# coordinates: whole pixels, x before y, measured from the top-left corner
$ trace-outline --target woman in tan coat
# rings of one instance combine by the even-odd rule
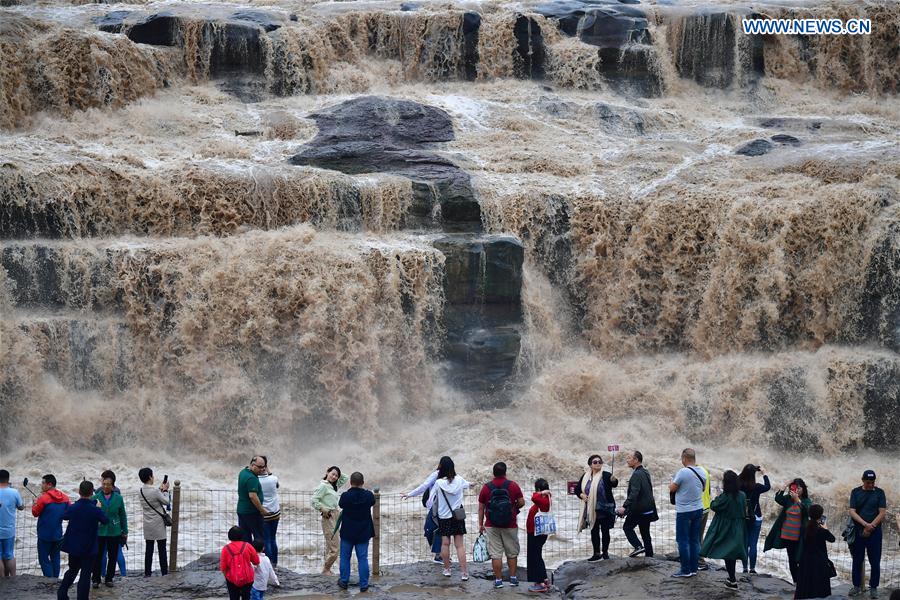
[[[143,531],[145,542],[144,576],[150,578],[155,544],[158,548],[160,569],[163,576],[168,573],[167,553],[166,549],[167,529],[163,516],[170,501],[169,494],[169,485],[167,481],[156,487],[152,470],[146,467],[139,470],[139,479],[144,483],[139,493],[143,517]]]

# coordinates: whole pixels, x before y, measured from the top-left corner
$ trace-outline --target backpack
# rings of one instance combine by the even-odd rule
[[[254,571],[249,560],[243,555],[248,543],[244,542],[241,547],[240,552],[236,553],[232,551],[230,544],[224,547],[232,556],[232,560],[228,568],[226,579],[235,585],[241,587],[254,583]]]
[[[492,483],[486,484],[491,492],[489,501],[487,505],[487,510],[488,518],[492,525],[498,527],[509,527],[513,520],[513,511],[511,499],[508,489],[511,482],[507,480],[499,488]]]

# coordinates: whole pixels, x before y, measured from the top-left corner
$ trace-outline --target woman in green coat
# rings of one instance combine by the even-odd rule
[[[764,552],[770,549],[785,549],[788,555],[789,567],[794,583],[798,581],[799,561],[803,551],[803,537],[801,533],[806,530],[809,518],[809,509],[812,504],[808,494],[808,489],[803,479],[797,478],[786,483],[783,489],[775,493],[775,501],[783,507],[779,516],[766,538],[764,546]]]
[[[111,478],[107,477],[102,480],[102,487],[93,497],[108,519],[108,523],[99,525],[98,534],[98,551],[94,561],[92,577],[94,589],[99,587],[101,576],[101,563],[100,558],[105,551],[107,555],[107,566],[105,578],[105,586],[112,587],[119,547],[119,543],[127,540],[128,529],[124,501],[120,493],[113,489],[114,483]]]
[[[737,589],[736,572],[736,561],[747,560],[746,527],[746,495],[741,489],[740,481],[736,472],[727,469],[723,476],[723,492],[712,501],[710,507],[714,514],[712,522],[704,538],[700,553],[703,557],[724,560],[728,574],[728,578],[725,585],[730,589]]]

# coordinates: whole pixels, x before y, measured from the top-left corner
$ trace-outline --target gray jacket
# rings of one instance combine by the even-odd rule
[[[143,519],[143,534],[145,540],[163,540],[167,539],[167,529],[163,520],[160,514],[165,512],[166,506],[169,502],[169,492],[160,492],[159,487],[144,485],[139,492],[139,502],[142,509]]]

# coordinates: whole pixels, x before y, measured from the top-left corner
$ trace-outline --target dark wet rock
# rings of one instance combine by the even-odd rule
[[[790,145],[797,146],[801,144],[801,141],[797,138],[793,136],[785,134],[777,134],[770,137],[770,139],[774,142],[785,145]]]
[[[445,308],[443,318],[443,326],[446,333],[443,351],[447,364],[445,369],[447,379],[457,387],[487,394],[501,393],[513,375],[520,348],[522,265],[524,257],[524,246],[512,236],[455,234],[436,239],[433,245],[445,255],[444,278]]]
[[[793,598],[794,586],[783,580],[766,575],[753,576],[750,583],[740,582],[738,591],[731,591],[724,587],[726,572],[713,570],[687,580],[678,580],[670,577],[676,566],[660,557],[648,558],[627,558],[591,563],[580,561],[563,563],[554,573],[554,584],[566,599],[591,600],[607,599],[632,600],[651,598],[696,600],[723,599],[758,599],[763,598],[780,599]]]
[[[149,16],[127,29],[127,35],[133,42],[161,46],[173,46],[178,45],[180,39],[179,30],[179,18],[170,12],[166,11]]]
[[[266,32],[271,32],[281,27],[284,23],[283,17],[266,11],[251,9],[244,9],[233,13],[230,18],[232,20],[253,23],[260,27]]]
[[[643,134],[645,125],[643,116],[637,111],[630,109],[601,102],[594,105],[594,112],[597,117],[602,128],[606,131],[612,133],[639,134]]]
[[[291,13],[289,17],[289,20],[292,22],[297,22],[299,21],[299,17],[297,14],[293,13]]]
[[[882,345],[900,353],[900,223],[894,222],[885,231],[883,235],[875,244],[871,252],[869,262],[866,268],[866,283],[860,305],[861,320],[858,336],[859,340],[876,340]]]
[[[421,4],[416,2],[403,2],[400,6],[400,10],[404,12],[408,12],[417,10],[421,8]]]
[[[534,18],[520,15],[516,19],[514,27],[514,35],[517,41],[516,56],[516,75],[523,78],[542,79],[545,74],[545,68],[546,54],[544,46],[544,41],[540,26]]]
[[[734,152],[737,154],[748,156],[758,156],[766,154],[775,146],[770,141],[763,139],[757,139],[743,145]]]
[[[749,52],[747,64],[739,65],[735,63],[737,30],[740,26],[740,20],[745,16],[723,12],[703,12],[671,17],[675,19],[671,26],[678,34],[670,37],[669,41],[675,60],[676,69],[681,77],[691,79],[706,87],[727,88],[737,81],[738,72],[740,68],[742,78],[750,82],[764,76],[763,41],[761,36],[748,36],[749,44]]]
[[[413,182],[414,204],[410,211],[413,221],[406,226],[431,224],[434,208],[439,205],[442,223],[445,229],[475,231],[481,228],[480,209],[472,188],[469,175],[448,159],[429,149],[432,143],[454,140],[452,121],[443,110],[409,101],[370,96],[357,98],[312,115],[319,128],[317,136],[289,160],[294,164],[315,166],[353,174],[381,172],[397,174],[408,178]]]
[[[819,119],[800,118],[790,117],[770,117],[761,119],[758,123],[760,127],[772,129],[782,129],[786,128],[795,129],[807,129],[811,131],[820,131],[823,125],[823,121]]]
[[[97,26],[99,30],[109,33],[121,33],[125,26],[126,19],[133,15],[138,14],[133,11],[127,10],[112,11],[103,16],[94,17],[90,20]]]
[[[478,52],[478,44],[481,21],[480,14],[473,12],[466,12],[463,17],[463,33],[464,51],[463,61],[464,75],[466,80],[473,81],[477,78],[477,69],[479,57]]]

